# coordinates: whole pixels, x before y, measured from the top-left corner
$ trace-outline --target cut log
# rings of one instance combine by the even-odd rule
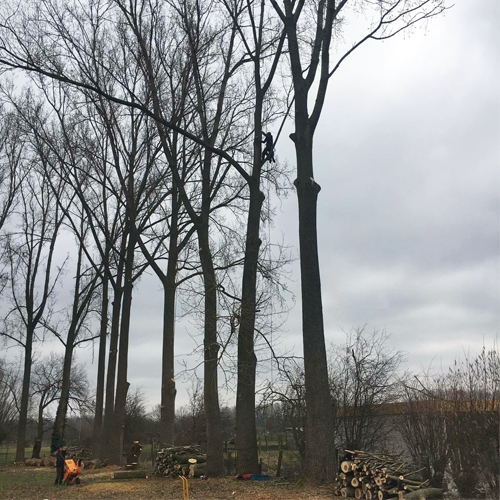
[[[129,479],[146,478],[147,476],[147,471],[145,470],[132,470],[130,471],[118,471],[114,472],[114,479]]]
[[[425,488],[417,490],[410,493],[406,493],[404,496],[404,499],[413,500],[420,500],[423,498],[426,500],[439,499],[443,498],[443,490],[438,488]]]
[[[351,487],[348,486],[341,489],[341,496],[344,498],[350,498],[354,497],[354,495],[355,489]]]
[[[362,492],[361,488],[355,488],[354,494],[355,498],[359,500],[360,499],[363,497],[363,490]]]
[[[343,461],[341,464],[341,470],[345,473],[349,472],[352,470],[353,462],[351,461]]]
[[[415,486],[419,486],[421,488],[425,487],[428,484],[428,480],[424,481],[415,481],[403,476],[396,476],[388,474],[386,477],[395,481],[400,481],[404,484]]]
[[[351,486],[355,488],[359,487],[360,483],[359,479],[357,477],[353,477],[351,480]]]
[[[206,468],[205,464],[194,464],[189,466],[189,478],[198,477],[206,474]]]

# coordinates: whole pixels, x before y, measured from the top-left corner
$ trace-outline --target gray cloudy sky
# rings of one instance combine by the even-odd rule
[[[346,61],[329,88],[329,95],[315,140],[315,178],[322,187],[319,200],[320,255],[327,339],[336,342],[342,341],[341,330],[368,324],[371,329],[386,329],[397,348],[406,351],[409,366],[416,368],[431,362],[445,364],[465,349],[473,351],[484,342],[491,343],[498,334],[499,306],[499,114],[499,3],[488,0],[460,0],[445,16],[430,22],[428,31],[417,31],[410,37],[368,44]],[[279,223],[289,242],[296,244],[296,207],[294,198],[284,205],[285,215]],[[301,313],[298,306],[292,314],[297,325]],[[290,328],[298,344],[298,332]]]
[[[427,30],[417,30],[409,37],[369,43],[348,58],[331,82],[325,107],[315,138],[315,180],[323,187],[319,197],[319,244],[327,343],[344,341],[343,331],[368,323],[368,329],[387,329],[394,347],[406,352],[407,366],[415,370],[433,363],[435,367],[445,366],[465,349],[474,352],[485,342],[490,345],[498,337],[499,311],[499,112],[499,3],[494,0],[459,0],[446,15],[430,22]],[[131,389],[141,386],[152,404],[160,402],[162,294],[155,276],[145,276],[135,292],[129,362]],[[274,241],[284,239],[297,255],[298,239],[296,196],[292,193],[281,205],[272,233]],[[291,286],[298,300],[289,315],[281,341],[301,353],[299,269],[295,262]],[[176,349],[180,362],[192,347],[191,335],[198,329],[185,320],[178,328]],[[294,166],[294,152],[287,131],[277,145],[277,156]],[[95,381],[95,368],[89,348],[79,350],[79,360],[88,363],[91,378]],[[187,399],[185,387],[179,390],[178,405],[184,404]],[[60,347],[46,343],[44,351]]]

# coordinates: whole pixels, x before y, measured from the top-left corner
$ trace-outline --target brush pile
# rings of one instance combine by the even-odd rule
[[[198,477],[206,473],[206,455],[202,455],[199,447],[195,445],[189,446],[171,447],[163,449],[157,452],[154,475],[174,477],[184,476],[189,477]]]
[[[370,500],[374,499],[383,500],[394,497],[400,499],[404,499],[406,494],[428,487],[428,480],[424,481],[420,473],[425,471],[403,461],[397,456],[370,453],[357,450],[353,451],[345,450],[345,459],[341,461],[338,476],[336,480],[336,495],[346,498],[353,498]]]

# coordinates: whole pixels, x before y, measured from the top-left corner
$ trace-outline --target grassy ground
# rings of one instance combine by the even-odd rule
[[[8,445],[0,445],[0,465],[12,465],[15,459],[16,447],[15,443]],[[50,447],[46,446],[41,448],[40,457],[43,458],[50,455]],[[25,458],[30,458],[32,455],[32,447],[25,447]]]
[[[183,499],[181,483],[180,479],[153,477],[131,480],[113,480],[113,473],[117,468],[108,468],[81,472],[81,485],[54,486],[55,469],[40,467],[9,467],[0,469],[0,498],[9,500],[34,499],[40,500],[47,499],[53,500],[60,499],[122,499],[126,500],[139,499]],[[313,485],[301,485],[270,480],[265,482],[249,481],[240,481],[233,478],[212,478],[205,481],[194,479],[189,480],[189,499],[194,500],[332,500],[333,496],[330,487],[317,487]]]

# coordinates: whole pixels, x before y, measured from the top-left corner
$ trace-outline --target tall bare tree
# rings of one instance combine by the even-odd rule
[[[319,0],[311,9],[305,0],[270,0],[285,29],[288,45],[288,53],[294,93],[294,131],[290,136],[295,146],[297,169],[297,177],[294,182],[297,192],[299,211],[299,236],[302,302],[302,322],[307,412],[306,439],[306,461],[310,472],[321,481],[330,480],[335,469],[331,429],[332,425],[331,403],[328,398],[328,372],[325,342],[317,236],[317,201],[320,187],[315,178],[313,166],[313,138],[323,109],[329,81],[344,60],[365,42],[371,39],[384,40],[445,11],[444,0],[385,0],[379,1]],[[354,42],[351,47],[335,61],[331,63],[332,42],[341,28],[344,15],[356,16],[357,9],[361,9],[368,24],[366,34]],[[304,29],[310,36],[303,37]]]
[[[20,204],[17,213],[19,220],[17,229],[9,234],[6,253],[9,265],[10,297],[11,306],[4,320],[4,329],[0,334],[22,347],[24,354],[23,384],[20,406],[19,427],[17,440],[16,461],[24,460],[26,428],[28,413],[29,395],[34,341],[39,338],[37,332],[42,326],[43,317],[55,293],[55,288],[61,275],[63,266],[55,266],[53,259],[57,239],[64,215],[58,206],[44,167],[37,170],[33,169],[25,178],[20,196]],[[35,156],[39,152],[33,151],[33,160],[42,164],[45,160],[45,155]]]

